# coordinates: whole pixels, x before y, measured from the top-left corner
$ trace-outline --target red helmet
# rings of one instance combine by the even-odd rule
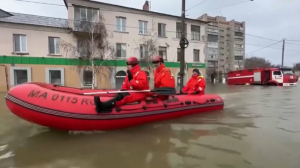
[[[136,57],[129,57],[126,61],[127,65],[134,65],[138,64],[138,61]]]
[[[152,62],[160,62],[164,63],[162,56],[158,55],[154,56],[153,57]]]

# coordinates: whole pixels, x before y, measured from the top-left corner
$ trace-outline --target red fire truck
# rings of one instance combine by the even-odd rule
[[[281,67],[277,68],[267,68],[249,69],[232,71],[228,72],[227,79],[228,86],[229,85],[263,85],[284,86],[294,86],[297,84],[298,78],[293,72],[291,68],[284,68]]]

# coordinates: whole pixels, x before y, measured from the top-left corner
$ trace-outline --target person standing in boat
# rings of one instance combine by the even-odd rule
[[[149,81],[148,81],[146,72],[141,70],[138,61],[136,57],[131,57],[126,60],[127,67],[127,75],[125,79],[121,88],[121,90],[125,91],[126,90],[149,90]],[[137,93],[139,92],[131,93],[127,92],[125,93],[121,93],[117,94],[114,98],[105,102],[101,102],[98,96],[94,96],[94,100],[96,107],[97,112],[99,112],[104,109],[110,109],[114,107],[119,107],[124,104],[126,103],[130,103],[138,101],[143,100],[147,97],[148,93],[143,92]]]
[[[193,72],[193,74],[191,78],[188,82],[186,86],[179,92],[182,94],[189,94],[193,95],[197,94],[204,95],[205,93],[205,84],[206,86],[205,80],[198,69],[194,69]]]
[[[155,67],[154,78],[154,89],[160,88],[163,87],[168,87],[175,88],[175,82],[174,77],[171,72],[170,69],[166,68],[162,56],[158,55],[157,56],[153,56],[152,63],[153,63]],[[168,99],[168,96],[156,95],[152,93],[150,93],[151,96],[155,95],[158,98],[163,100]]]

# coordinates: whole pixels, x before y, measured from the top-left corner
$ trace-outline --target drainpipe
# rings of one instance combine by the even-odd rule
[[[7,92],[9,89],[8,79],[7,70],[7,66],[2,64],[0,66],[3,66],[5,69],[6,82],[7,88]]]

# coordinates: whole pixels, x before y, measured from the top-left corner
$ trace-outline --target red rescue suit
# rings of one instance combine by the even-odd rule
[[[156,68],[155,72],[154,73],[154,88],[169,87],[175,88],[175,81],[173,76],[168,68],[166,68],[164,64],[161,64],[160,67]],[[157,98],[164,100],[168,99],[169,96],[161,95],[157,95]],[[153,93],[151,94],[150,92],[150,95],[153,95]]]
[[[187,93],[190,94],[194,93],[198,91],[199,93],[197,94],[202,95],[206,94],[205,93],[205,79],[201,76],[194,75],[196,76],[192,76],[190,80],[189,80],[187,84],[182,90],[183,93]]]
[[[154,73],[154,88],[166,87],[170,87],[175,88],[175,81],[173,75],[172,75],[170,70],[167,68],[166,68],[164,64],[161,64],[160,67],[157,68]]]
[[[140,70],[140,65],[135,65],[130,71],[132,75],[133,78],[132,79],[129,83],[128,78],[128,74],[126,77],[121,88],[123,90],[149,90],[149,83],[147,77],[147,73],[146,75],[145,71]],[[144,100],[148,94],[147,92],[143,93],[130,93],[121,100],[116,102],[116,107],[118,107],[126,103],[130,103],[142,100]]]

